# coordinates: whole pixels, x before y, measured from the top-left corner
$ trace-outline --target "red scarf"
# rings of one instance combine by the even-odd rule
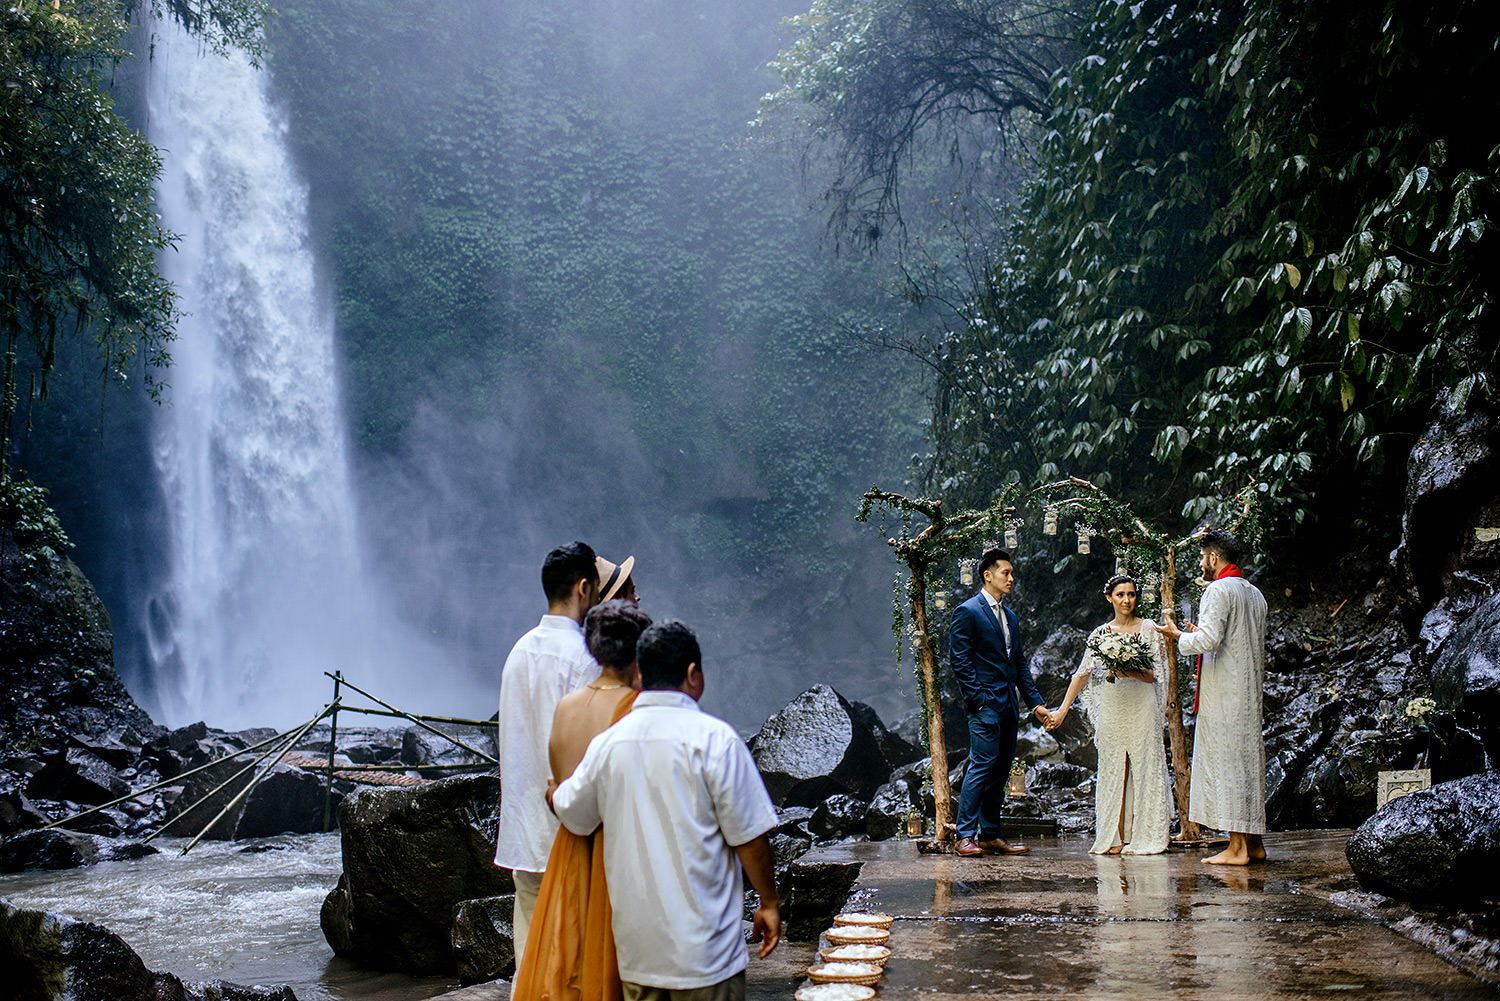
[[[1197,714],[1199,706],[1199,688],[1201,681],[1201,671],[1203,659],[1203,655],[1199,654],[1197,658],[1195,672],[1193,713]],[[1218,573],[1215,580],[1231,577],[1245,577],[1242,571],[1234,564],[1228,564]]]

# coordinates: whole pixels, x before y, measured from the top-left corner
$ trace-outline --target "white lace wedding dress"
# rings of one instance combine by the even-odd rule
[[[1141,619],[1141,635],[1147,638],[1157,679],[1155,684],[1120,676],[1113,684],[1105,681],[1106,665],[1087,649],[1075,676],[1087,674],[1089,680],[1079,699],[1093,725],[1099,762],[1096,780],[1096,838],[1090,852],[1101,855],[1118,846],[1122,855],[1159,854],[1168,847],[1170,820],[1167,768],[1163,740],[1167,667],[1165,643],[1150,619]],[[1113,627],[1107,624],[1098,627],[1091,636]]]

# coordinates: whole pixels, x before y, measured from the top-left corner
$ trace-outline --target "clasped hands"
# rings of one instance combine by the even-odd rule
[[[1061,720],[1054,721],[1054,716],[1053,712],[1042,705],[1038,705],[1033,711],[1038,720],[1042,722],[1047,730],[1051,730],[1060,724]]]

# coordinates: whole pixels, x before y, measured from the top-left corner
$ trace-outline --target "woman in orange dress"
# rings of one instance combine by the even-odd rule
[[[604,870],[601,831],[582,837],[560,827],[548,861],[512,991],[513,1001],[619,1001],[621,991]],[[593,737],[625,715],[633,704],[639,683],[635,660],[635,642],[652,620],[631,601],[616,599],[595,606],[583,621],[588,648],[602,668],[596,681],[562,698],[557,707],[549,740],[549,756],[554,786],[572,774]]]

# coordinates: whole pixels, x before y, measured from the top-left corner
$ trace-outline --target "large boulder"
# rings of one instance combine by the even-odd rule
[[[53,828],[53,829],[26,831],[7,838],[0,845],[0,871],[11,872],[36,869],[53,870],[85,867],[108,861],[132,860],[158,853],[156,848],[148,844]]]
[[[496,809],[501,791],[496,776],[450,778],[418,787],[363,790],[343,801],[338,812],[345,874],[324,903],[321,919],[324,935],[337,953],[368,967],[417,974],[452,974],[458,969],[452,946],[453,907],[461,901],[514,893],[510,872],[493,864]]]
[[[833,916],[841,912],[861,871],[862,863],[819,861],[803,858],[794,861],[778,879],[781,896],[781,913],[784,934],[790,941],[815,941],[822,931],[831,925]]]
[[[1470,905],[1500,900],[1500,772],[1490,771],[1416,791],[1393,801],[1363,823],[1346,844],[1346,855],[1352,870],[1366,889],[1410,902]]]
[[[1432,690],[1440,706],[1462,712],[1473,720],[1492,760],[1500,761],[1500,594],[1485,602],[1456,628],[1444,643],[1431,669]]]
[[[888,780],[892,767],[881,748],[880,734],[870,725],[869,714],[861,713],[830,686],[818,685],[806,690],[766,722],[748,745],[775,804],[815,806],[833,795],[846,794],[866,799]]]
[[[206,837],[223,841],[288,833],[312,833],[322,831],[326,789],[321,777],[284,762],[276,764],[243,799],[234,800],[260,770],[260,765],[222,788],[217,787],[256,760],[251,754],[224,760],[186,779],[172,806],[174,818],[167,832],[180,836],[195,836],[209,826]],[[229,736],[214,750],[230,754],[241,741]]]
[[[0,898],[0,969],[4,970],[5,997],[21,1001],[297,1001],[290,987],[248,987],[222,981],[186,982],[171,974],[149,971],[137,954],[119,937],[102,926],[75,920],[66,916],[19,908]]]

